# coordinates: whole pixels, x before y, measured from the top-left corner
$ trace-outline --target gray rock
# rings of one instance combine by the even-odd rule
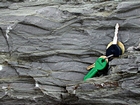
[[[0,63],[0,105],[9,105],[13,103],[16,105],[22,104],[31,105],[94,105],[138,105],[140,102],[140,90],[139,92],[140,84],[140,57],[139,46],[140,40],[139,29],[140,23],[138,13],[139,15],[139,2],[134,1],[116,0],[113,1],[109,0],[67,0],[42,0],[32,1],[28,0],[20,2],[20,0],[16,1],[16,3],[12,1],[1,2],[0,5],[1,10],[0,15]],[[110,65],[108,75],[92,78],[86,81],[82,81],[87,72],[86,67],[94,63],[97,58],[102,55],[105,55],[106,46],[112,41],[114,34],[114,27],[116,23],[120,24],[118,39],[125,45],[125,53],[118,58],[114,58],[109,64]]]
[[[134,2],[130,1],[128,1],[120,3],[117,7],[117,11],[119,12],[123,12],[131,10],[137,8],[139,8],[140,4],[139,5],[140,2],[138,1],[132,1]],[[129,7],[129,8],[128,9],[128,7]]]
[[[16,3],[14,3],[10,5],[9,8],[10,9],[15,10],[19,8],[18,4]]]

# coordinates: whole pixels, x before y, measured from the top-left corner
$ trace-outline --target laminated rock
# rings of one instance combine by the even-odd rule
[[[17,105],[21,104],[30,105],[83,105],[115,105],[113,104],[122,105],[137,105],[140,103],[139,99],[140,91],[139,92],[140,84],[140,58],[139,45],[140,41],[139,28],[140,21],[139,20],[139,2],[133,0],[125,1],[126,0],[116,1],[105,0],[93,1],[95,0],[81,2],[79,1],[54,1],[56,0],[49,1],[40,0],[36,1],[16,2],[16,9],[12,2],[5,2],[5,7],[0,3],[1,12],[0,13],[0,90],[0,105]],[[87,72],[86,67],[93,64],[98,57],[105,54],[106,46],[112,41],[114,33],[114,27],[117,22],[120,26],[118,39],[123,43],[126,49],[123,55],[109,62],[109,67],[107,75],[91,78],[86,81],[82,81]]]

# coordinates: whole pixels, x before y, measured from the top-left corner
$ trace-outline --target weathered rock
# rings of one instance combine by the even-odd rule
[[[139,29],[140,23],[138,13],[139,15],[139,2],[135,1],[130,1],[90,0],[55,0],[47,1],[49,0],[27,1],[21,2],[16,2],[11,1],[1,2],[0,5],[1,12],[0,13],[0,68],[0,104],[5,105],[17,105],[21,104],[30,105],[78,105],[114,105],[112,104],[121,105],[138,105],[140,102],[140,90],[139,92],[140,84],[140,57],[139,46],[140,40]],[[83,79],[87,72],[86,67],[91,64],[100,56],[105,54],[107,44],[112,41],[114,34],[114,27],[116,23],[120,23],[119,36],[119,40],[124,43],[126,49],[125,54],[118,58],[113,59],[110,63],[109,73],[105,76],[97,77],[92,78],[84,82]]]

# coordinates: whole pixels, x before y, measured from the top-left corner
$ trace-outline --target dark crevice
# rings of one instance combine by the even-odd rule
[[[43,30],[48,31],[48,29],[38,26],[34,24],[22,21],[23,22],[19,22],[18,24],[30,26],[38,28]]]

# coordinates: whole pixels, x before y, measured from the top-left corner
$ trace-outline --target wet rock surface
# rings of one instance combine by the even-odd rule
[[[140,25],[139,16],[140,2],[132,0],[127,1],[123,0],[82,0],[30,0],[23,1],[17,0],[1,0],[0,5],[0,78],[0,104],[3,105],[86,105],[138,105],[140,102],[140,53],[140,38],[139,31]],[[116,23],[120,23],[119,36],[119,40],[125,45],[126,51],[122,56],[111,61],[108,75],[99,77],[92,78],[84,82],[83,78],[87,73],[86,67],[93,63],[100,56],[105,54],[106,46],[112,41],[114,34],[114,27]]]

